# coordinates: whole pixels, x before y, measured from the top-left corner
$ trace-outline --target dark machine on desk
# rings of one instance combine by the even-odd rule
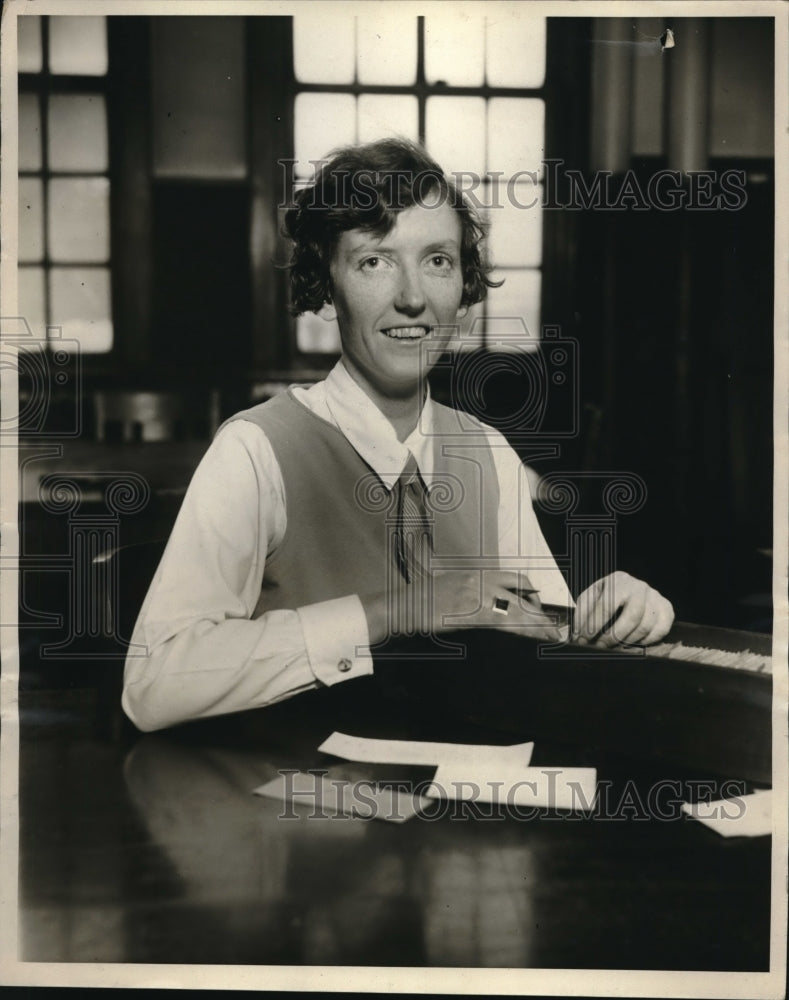
[[[519,637],[495,631],[457,633],[453,638],[465,647],[465,655],[418,666],[419,640],[402,643],[411,665],[405,669],[387,656],[376,668],[377,680],[388,697],[431,703],[446,712],[515,736],[581,748],[592,765],[600,754],[633,761],[648,761],[713,775],[741,778],[759,785],[770,785],[772,765],[772,684],[771,641],[768,635],[677,622],[664,643],[645,651],[611,652],[576,646],[542,647],[528,642],[529,656],[524,656],[525,643]]]

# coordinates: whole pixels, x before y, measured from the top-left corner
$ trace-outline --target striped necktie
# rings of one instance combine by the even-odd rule
[[[425,487],[420,477],[416,461],[410,452],[407,462],[395,486],[397,501],[394,543],[394,553],[397,566],[407,584],[416,577],[426,572],[429,551],[432,551],[432,530],[427,511]]]

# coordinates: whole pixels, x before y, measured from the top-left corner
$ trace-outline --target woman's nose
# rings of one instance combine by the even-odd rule
[[[398,310],[410,316],[417,316],[425,309],[425,297],[421,282],[418,274],[409,269],[403,269],[396,294],[394,304]]]

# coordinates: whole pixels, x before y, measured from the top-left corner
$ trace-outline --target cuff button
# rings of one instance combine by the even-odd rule
[[[352,663],[350,659],[344,658],[338,662],[337,667],[339,671],[344,673],[349,672],[352,668]]]

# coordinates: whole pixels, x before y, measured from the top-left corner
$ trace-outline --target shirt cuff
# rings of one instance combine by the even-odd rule
[[[297,608],[297,613],[301,622],[310,668],[318,681],[329,686],[339,682],[371,674],[373,670],[373,662],[369,647],[369,636],[366,617],[360,600],[356,594]]]

